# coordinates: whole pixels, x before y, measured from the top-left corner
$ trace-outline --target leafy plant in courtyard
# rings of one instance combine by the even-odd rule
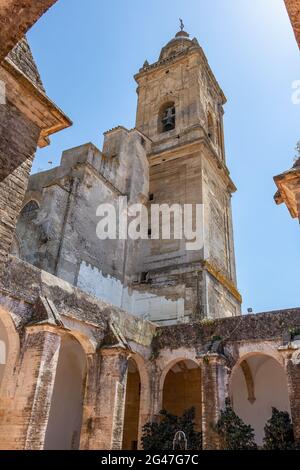
[[[289,331],[292,341],[296,336],[300,336],[300,327],[292,327],[294,328],[290,328]]]
[[[273,407],[272,410],[272,416],[266,424],[264,429],[265,435],[263,443],[264,443],[263,450],[291,450],[295,449],[295,443],[292,423],[288,412],[283,412]]]
[[[254,439],[254,430],[250,425],[246,425],[237,415],[232,408],[229,400],[227,400],[225,410],[222,410],[220,417],[217,423],[214,427],[214,429],[221,438],[223,450],[256,450],[257,446]]]
[[[200,450],[202,447],[202,437],[201,433],[196,431],[195,414],[195,408],[190,409],[185,411],[181,417],[175,416],[163,409],[160,413],[160,420],[157,422],[150,422],[145,425],[143,429],[142,442],[143,448],[144,450],[167,451],[173,450],[173,442],[175,435],[178,431],[183,431],[186,435],[188,446],[188,450]]]

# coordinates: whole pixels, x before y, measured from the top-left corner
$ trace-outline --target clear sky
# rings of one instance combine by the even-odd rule
[[[151,63],[156,61],[162,47],[172,38],[179,28],[179,17],[183,18],[188,32],[197,37],[228,100],[225,110],[225,134],[228,166],[238,191],[233,198],[233,210],[238,278],[238,285],[244,299],[243,311],[250,307],[259,312],[300,306],[300,235],[298,221],[292,220],[285,206],[276,206],[272,198],[276,190],[272,177],[292,167],[296,142],[300,139],[300,105],[292,104],[292,82],[300,79],[300,55],[284,5],[283,0],[174,0],[170,1],[154,0],[61,0],[31,29],[28,37],[48,94],[74,121],[73,127],[54,136],[50,147],[38,151],[32,172],[50,169],[49,161],[58,166],[62,150],[91,141],[101,148],[103,131],[120,124],[132,129],[135,123],[136,87],[133,77],[146,59]]]

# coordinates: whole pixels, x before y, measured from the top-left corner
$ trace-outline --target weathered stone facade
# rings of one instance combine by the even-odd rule
[[[0,449],[141,449],[142,426],[150,420],[155,420],[163,406],[171,412],[179,413],[195,405],[197,429],[203,431],[203,449],[220,449],[221,443],[212,426],[217,420],[226,398],[230,397],[236,412],[255,429],[257,442],[261,444],[264,420],[269,419],[272,406],[291,412],[296,440],[300,445],[300,340],[300,309],[246,316],[234,315],[223,318],[224,303],[210,315],[215,294],[210,292],[206,315],[191,315],[204,278],[211,289],[222,286],[225,299],[231,295],[239,302],[236,286],[229,197],[234,189],[225,166],[223,138],[213,141],[224,98],[213,78],[199,46],[181,33],[162,50],[160,62],[152,66],[146,64],[136,79],[142,82],[149,73],[149,82],[158,72],[160,84],[168,88],[179,80],[163,82],[162,77],[167,65],[171,77],[177,74],[177,65],[195,68],[187,79],[192,81],[191,94],[186,93],[186,82],[176,94],[179,104],[179,137],[185,141],[179,144],[172,129],[168,130],[162,142],[155,133],[155,117],[148,108],[152,104],[142,86],[139,93],[138,130],[115,129],[107,134],[102,154],[91,144],[65,152],[59,168],[31,178],[19,224],[31,233],[14,246],[31,264],[9,254],[16,219],[25,193],[32,157],[42,131],[42,139],[70,122],[43,96],[38,77],[32,82],[34,66],[30,66],[30,79],[12,67],[10,58],[0,70],[9,85],[10,101],[1,108],[0,124],[5,131],[0,136],[2,170],[5,174],[0,201],[3,226],[2,264],[0,280]],[[208,202],[209,211],[205,247],[211,259],[197,252],[195,258],[184,260],[183,252],[178,253],[175,267],[167,256],[157,265],[157,260],[141,259],[148,268],[155,285],[134,283],[132,276],[139,272],[140,254],[145,249],[137,244],[130,247],[117,246],[114,262],[110,263],[114,248],[109,252],[102,248],[100,260],[96,258],[91,232],[84,230],[91,219],[80,214],[76,233],[72,233],[72,224],[68,222],[81,194],[82,205],[77,207],[83,214],[98,197],[112,201],[115,195],[128,194],[135,201],[146,197],[148,204],[149,183],[155,197],[162,201],[174,191],[171,159],[182,183],[192,188],[181,197]],[[180,280],[186,290],[185,301],[190,307],[188,322],[171,326],[159,325],[129,313],[80,289],[77,258],[82,250],[88,266],[105,270],[107,274],[141,293],[151,291],[172,298]],[[205,99],[194,101],[193,95],[198,96],[200,78],[196,72],[200,64],[205,64],[202,78],[212,85],[212,95],[208,97],[209,117],[205,123]],[[227,213],[227,250],[224,249],[224,230],[216,213]],[[123,264],[126,251],[136,250],[136,255],[125,270]],[[81,282],[90,281],[88,270],[82,272]],[[36,120],[37,108],[48,122]],[[20,159],[26,168],[16,174]],[[152,97],[155,110],[159,86]],[[163,244],[154,245],[153,250],[166,248]],[[199,182],[199,193],[195,189],[194,178]],[[26,53],[27,46],[23,43],[20,48]],[[54,128],[48,125],[52,115]],[[70,256],[72,246],[76,256]],[[190,165],[196,175],[191,176]],[[155,263],[150,271],[149,262]]]
[[[146,63],[135,77],[138,84],[138,100],[136,128],[130,131],[122,127],[106,132],[102,152],[90,143],[63,153],[60,167],[34,175],[30,179],[21,217],[18,224],[13,252],[36,266],[60,277],[95,296],[149,320],[166,324],[195,320],[240,315],[241,297],[237,290],[231,208],[231,196],[236,189],[230,178],[225,159],[223,128],[223,106],[226,100],[196,39],[190,40],[187,34],[182,31],[163,48],[158,62],[152,65]],[[97,208],[100,203],[110,203],[117,209],[120,196],[128,198],[128,204],[142,203],[150,209],[155,205],[203,205],[204,211],[202,226],[204,243],[198,250],[187,251],[185,239],[153,239],[136,241],[124,240],[98,240],[97,235]],[[161,110],[173,101],[176,123],[173,129],[163,132]],[[37,203],[35,211],[28,209]]]
[[[51,401],[56,390],[55,377],[58,368],[60,344],[67,337],[79,342],[84,359],[82,423],[76,430],[81,430],[80,449],[118,449],[127,448],[140,439],[142,427],[149,419],[155,419],[164,404],[180,409],[196,403],[184,400],[186,392],[180,391],[180,364],[186,364],[186,372],[199,370],[201,380],[197,395],[202,397],[201,413],[198,424],[203,433],[204,449],[219,448],[219,440],[210,427],[216,420],[227,396],[231,396],[233,403],[241,391],[233,387],[232,382],[241,363],[248,362],[256,392],[257,373],[250,363],[252,359],[274,360],[286,378],[286,395],[293,419],[296,436],[299,441],[299,408],[298,404],[299,378],[299,342],[291,340],[289,330],[300,326],[300,309],[200,322],[166,327],[158,327],[93,298],[58,278],[11,257],[7,265],[6,277],[1,284],[1,339],[4,327],[7,332],[8,349],[11,355],[2,381],[0,415],[1,448],[20,448],[37,449],[48,448],[46,437],[49,433],[49,420],[56,430],[51,413]],[[130,417],[126,411],[126,394],[128,366],[133,360],[139,373],[140,387],[140,405],[137,410],[138,422],[136,434],[131,430],[128,438],[126,432]],[[267,388],[265,393],[268,400],[267,413],[277,404],[274,391]],[[166,378],[171,369],[173,376],[172,388],[176,398],[171,400]],[[252,403],[254,416],[261,399],[260,390]],[[193,382],[191,373],[189,388]],[[70,439],[69,448],[73,445]]]

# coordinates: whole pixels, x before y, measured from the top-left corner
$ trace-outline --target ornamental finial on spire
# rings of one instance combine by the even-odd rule
[[[179,19],[180,23],[180,30],[183,31],[184,29],[184,24],[182,19],[181,18]]]

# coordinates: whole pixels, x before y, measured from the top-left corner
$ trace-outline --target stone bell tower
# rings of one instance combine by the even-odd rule
[[[144,281],[148,282],[147,290],[174,302],[181,302],[181,308],[176,310],[160,308],[150,319],[164,323],[182,322],[206,318],[216,318],[240,315],[241,297],[237,289],[232,221],[231,198],[236,189],[231,179],[226,165],[223,129],[223,109],[226,99],[209,65],[205,55],[196,38],[191,39],[181,23],[181,29],[176,35],[161,51],[159,60],[151,65],[146,61],[135,78],[138,84],[138,101],[136,123],[136,128],[152,141],[152,149],[148,156],[150,168],[150,187],[149,204],[204,204],[204,220],[203,227],[204,247],[196,251],[186,251],[185,240],[150,240],[144,262]]]

